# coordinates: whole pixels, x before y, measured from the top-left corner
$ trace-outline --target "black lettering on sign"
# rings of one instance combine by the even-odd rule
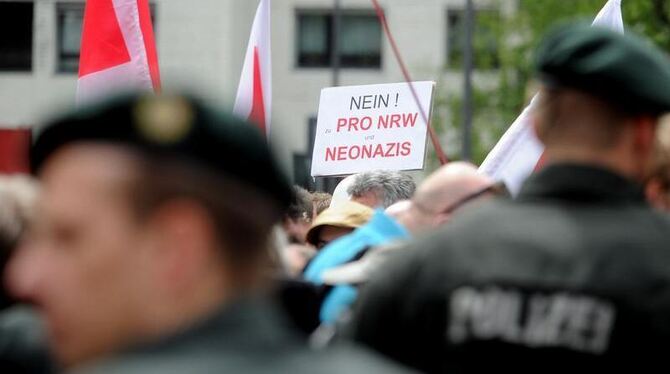
[[[355,96],[351,97],[350,104],[350,110],[356,109],[358,110],[365,109],[388,108],[389,103],[390,99],[390,94],[377,94],[375,95],[371,95]]]

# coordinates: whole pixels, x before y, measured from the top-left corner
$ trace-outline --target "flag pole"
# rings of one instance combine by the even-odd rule
[[[372,0],[377,16],[391,46],[397,61],[400,67],[405,80],[409,86],[410,90],[419,110],[422,119],[426,125],[433,145],[441,165],[448,163],[448,160],[442,148],[436,133],[429,122],[429,119],[424,109],[421,105],[408,70],[400,54],[399,50],[391,33],[383,10],[379,4],[378,0]]]
[[[332,87],[336,87],[340,85],[340,72],[341,68],[340,49],[341,17],[341,0],[333,0],[333,11],[331,21],[330,30],[331,36],[330,63],[332,71]],[[318,179],[315,179],[316,189],[320,191],[331,192],[334,190],[337,185],[343,178],[335,177],[322,177]]]
[[[340,45],[339,47],[340,39],[339,39],[341,28],[341,0],[334,0],[333,14],[332,17],[331,30],[332,44],[331,53],[332,79],[332,86],[335,87],[340,85],[340,66],[341,62],[340,55]]]
[[[471,143],[472,134],[473,94],[472,80],[473,62],[473,40],[474,12],[472,0],[466,0],[465,21],[464,55],[464,69],[463,104],[462,111],[463,109],[462,148],[462,156],[463,160],[471,160],[472,156]]]

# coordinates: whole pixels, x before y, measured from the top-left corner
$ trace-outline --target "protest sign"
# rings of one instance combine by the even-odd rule
[[[422,169],[424,165],[428,123],[423,122],[418,104],[413,96],[407,83],[388,84],[324,88],[321,93],[311,171],[312,176],[342,175],[377,169],[392,170],[409,170]],[[430,113],[435,82],[413,82],[419,102],[425,113]]]

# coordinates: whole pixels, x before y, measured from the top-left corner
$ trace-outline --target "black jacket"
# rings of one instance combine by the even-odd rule
[[[660,362],[668,370],[667,353],[670,349],[670,223],[667,217],[648,209],[640,187],[623,178],[600,168],[571,165],[553,165],[528,179],[516,201],[496,201],[465,213],[441,230],[409,246],[406,255],[383,270],[362,292],[351,323],[344,334],[406,364],[427,372],[561,372],[604,372],[629,368],[638,371]]]
[[[148,343],[85,367],[77,368],[76,373],[170,374],[251,373],[395,373],[404,372],[383,360],[361,350],[352,348],[336,348],[332,350],[315,352],[308,349],[303,340],[295,337],[286,327],[283,319],[270,303],[257,299],[246,299],[227,306],[213,316],[183,332],[152,343]]]

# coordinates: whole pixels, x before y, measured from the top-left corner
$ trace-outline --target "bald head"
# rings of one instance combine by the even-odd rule
[[[444,223],[449,219],[456,209],[461,207],[463,203],[470,202],[473,195],[485,190],[495,184],[492,179],[478,172],[474,165],[464,162],[452,162],[442,167],[429,176],[418,188],[410,206],[403,207],[409,210],[408,214],[402,214],[399,219],[411,232],[415,233],[436,227]]]
[[[422,206],[430,208],[435,211],[445,211],[469,195],[487,187],[493,184],[493,180],[486,176],[478,172],[475,166],[466,162],[452,162],[440,168],[432,174],[422,183],[417,191],[414,201]]]
[[[414,203],[410,200],[401,200],[388,207],[385,211],[386,214],[394,219],[412,234],[422,231],[421,227],[423,223],[415,210]]]
[[[355,179],[357,174],[353,174],[348,176],[339,182],[335,188],[333,192],[330,204],[331,207],[336,206],[342,203],[350,200],[350,196],[347,190],[352,183]]]
[[[412,200],[402,200],[393,204],[385,209],[385,213],[390,217],[397,218],[408,212],[411,208],[412,204]]]

